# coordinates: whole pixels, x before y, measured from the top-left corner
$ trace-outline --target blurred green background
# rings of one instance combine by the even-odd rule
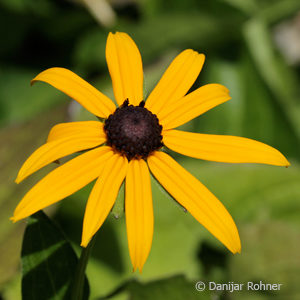
[[[124,217],[109,217],[99,232],[87,272],[91,289],[91,300],[110,296],[115,299],[300,299],[300,212],[300,164],[300,96],[300,0],[110,0],[0,0],[0,139],[0,299],[17,300],[21,298],[20,251],[25,221],[13,224],[8,220],[17,204],[28,189],[55,165],[48,166],[17,186],[14,182],[18,169],[35,148],[45,142],[49,130],[55,123],[79,120],[86,120],[94,118],[65,95],[51,87],[43,84],[29,85],[30,80],[41,71],[50,67],[64,67],[70,69],[93,84],[108,96],[113,97],[110,80],[105,61],[105,42],[109,31],[125,31],[136,41],[143,58],[145,78],[145,96],[149,93],[173,58],[182,50],[191,48],[206,54],[206,62],[200,76],[192,89],[207,83],[222,83],[231,90],[232,100],[186,124],[183,128],[189,131],[243,136],[259,140],[279,149],[292,164],[288,169],[261,165],[241,165],[206,162],[174,154],[180,163],[201,180],[226,206],[238,225],[242,242],[242,254],[233,256],[187,213],[186,213],[153,181],[153,196],[155,215],[155,229],[152,249],[142,274],[133,273],[128,253]],[[85,204],[92,186],[88,186],[46,211],[59,224],[78,252]],[[196,292],[194,286],[198,280],[243,283],[248,281],[284,284],[280,291]]]

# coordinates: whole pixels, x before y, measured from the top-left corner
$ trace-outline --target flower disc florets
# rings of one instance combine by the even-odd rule
[[[153,151],[157,150],[163,146],[161,131],[162,133],[162,128],[156,115],[152,114],[149,110],[144,107],[145,102],[143,101],[137,106],[129,105],[128,100],[125,100],[122,106],[116,109],[114,113],[109,116],[105,123],[104,127],[107,137],[107,144],[124,155],[130,160],[134,158],[147,158]]]

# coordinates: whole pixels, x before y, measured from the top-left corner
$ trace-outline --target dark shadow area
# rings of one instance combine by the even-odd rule
[[[96,26],[96,22],[92,19],[87,11],[78,6],[70,5],[66,8],[63,1],[59,1],[53,10],[49,10],[46,14],[36,12],[29,8],[21,12],[10,10],[0,5],[0,19],[5,23],[10,23],[9,34],[7,34],[7,28],[0,28],[0,34],[5,37],[5,42],[1,44],[0,55],[0,62],[26,67],[42,69],[54,66],[59,66],[68,67],[72,65],[72,51],[77,41],[79,32],[83,32],[91,27]]]
[[[213,269],[218,268],[216,267],[221,268],[225,270],[227,269],[228,261],[228,254],[225,252],[219,249],[214,247],[205,241],[200,244],[197,256],[200,262],[203,267],[204,271],[203,270],[204,275],[205,275],[209,276],[213,270]]]
[[[137,3],[133,2],[126,2],[128,1],[121,2],[121,0],[118,4],[117,6],[116,4],[115,10],[119,16],[121,16],[131,21],[132,23],[132,21],[136,22],[140,20],[142,16],[138,6]]]
[[[219,283],[223,282],[225,283],[230,281],[228,273],[229,257],[229,253],[218,248],[217,248],[205,241],[199,244],[199,249],[197,252],[197,257],[203,269],[202,274],[205,283],[211,282],[210,281]],[[232,299],[229,292],[225,291],[215,290],[211,291],[213,299],[226,300]],[[218,277],[215,277],[215,274],[218,274]]]

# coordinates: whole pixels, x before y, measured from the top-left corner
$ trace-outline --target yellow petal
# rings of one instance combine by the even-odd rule
[[[103,123],[102,123],[98,121],[78,121],[80,122],[75,122],[61,123],[54,126],[51,129],[47,139],[47,142],[55,141],[56,140],[73,136],[87,135],[88,136],[98,136],[102,139],[106,139],[106,135],[103,129]]]
[[[80,189],[99,176],[104,164],[113,154],[113,152],[110,147],[103,146],[89,151],[69,161],[51,172],[41,180],[26,194],[17,207],[14,212],[14,216],[11,218],[14,222],[27,217],[36,212],[70,195]]]
[[[175,130],[163,131],[163,143],[169,148],[181,154],[206,160],[231,163],[261,163],[282,166],[288,166],[290,165],[286,158],[276,149],[263,143],[250,139],[241,137],[216,135],[193,133]]]
[[[152,173],[167,191],[183,206],[208,230],[219,240],[233,253],[240,252],[241,248],[240,240],[237,228],[231,216],[219,200],[203,185],[193,176],[168,155],[162,152],[156,152],[148,158],[148,164]]]
[[[106,60],[112,81],[115,98],[118,104],[120,105],[127,99],[129,100],[130,104],[137,105],[143,100],[143,72],[141,55],[134,41],[126,33],[116,32],[115,34],[109,33],[106,46]]]
[[[229,92],[227,88],[221,85],[217,84],[210,84],[203,86],[185,96],[181,99],[171,105],[165,106],[159,114],[159,118],[160,122],[164,129],[168,129],[175,128],[183,124],[204,113],[214,107],[230,99]]]
[[[187,49],[179,54],[172,62],[156,86],[147,99],[145,107],[158,116],[162,108],[175,103],[185,95],[191,87],[197,78],[202,68],[205,59],[204,55],[190,49]]]
[[[134,271],[139,267],[140,273],[149,254],[152,245],[153,229],[153,209],[151,188],[150,175],[146,162],[143,160],[138,160],[134,159],[130,161],[126,178],[126,197],[125,202],[126,222],[129,251]]]
[[[33,173],[50,163],[70,154],[80,151],[93,148],[100,145],[105,142],[106,139],[103,130],[103,124],[99,122],[96,122],[91,126],[80,125],[75,122],[75,124],[71,123],[59,124],[53,127],[50,133],[50,141],[38,148],[25,162],[21,168],[16,179],[16,183],[19,183]],[[81,124],[85,122],[77,122]]]
[[[82,239],[81,246],[86,247],[93,236],[98,230],[101,226],[105,220],[111,209],[114,203],[118,193],[120,187],[126,175],[128,162],[126,157],[120,156],[119,154],[115,154],[107,160],[100,174],[99,173],[99,178],[96,182],[89,197],[86,208],[84,217],[83,226]]]
[[[116,108],[114,104],[110,99],[95,88],[70,70],[62,68],[51,68],[42,72],[35,77],[31,82],[31,85],[37,81],[42,81],[47,83],[58,89],[66,94],[78,102],[89,111],[95,115],[102,118],[106,118],[115,111]]]

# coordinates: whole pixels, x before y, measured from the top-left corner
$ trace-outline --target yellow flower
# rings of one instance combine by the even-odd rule
[[[15,210],[12,220],[18,221],[70,195],[98,177],[87,202],[84,218],[81,246],[86,247],[90,240],[102,225],[113,206],[121,184],[125,180],[125,212],[129,251],[134,270],[138,269],[141,271],[150,251],[153,233],[153,209],[149,169],[165,189],[205,227],[233,253],[240,252],[241,246],[238,231],[232,218],[220,201],[204,186],[165,152],[160,151],[163,146],[185,155],[206,160],[234,163],[262,163],[288,167],[289,163],[278,150],[259,142],[241,137],[191,133],[173,129],[230,99],[228,88],[218,84],[207,84],[186,95],[198,76],[204,63],[205,56],[190,49],[184,51],[175,58],[145,102],[143,95],[143,73],[141,56],[135,43],[127,34],[117,32],[108,36],[106,48],[106,59],[112,82],[114,94],[118,107],[107,97],[71,71],[61,68],[51,68],[42,72],[31,81],[43,81],[62,91],[78,102],[97,117],[105,119],[104,123],[97,121],[74,122],[58,124],[51,129],[46,143],[36,150],[26,161],[20,170],[16,180],[17,183],[46,165],[60,158],[82,150],[90,150],[70,160],[47,175],[26,194]]]

